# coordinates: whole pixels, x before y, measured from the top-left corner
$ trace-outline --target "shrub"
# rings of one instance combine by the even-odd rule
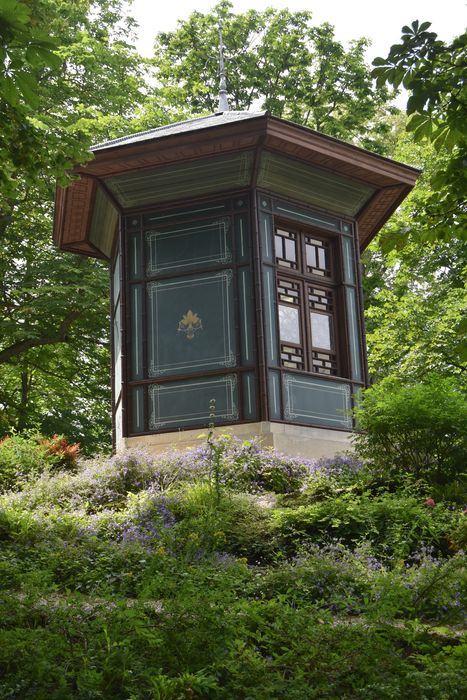
[[[421,498],[406,494],[384,494],[374,497],[366,493],[359,495],[344,493],[314,503],[276,510],[274,514],[274,527],[279,546],[284,547],[289,554],[295,554],[303,542],[325,542],[337,538],[352,548],[365,541],[371,541],[374,550],[379,556],[392,557],[403,560],[410,556],[422,543],[436,547],[441,551],[447,551],[455,538],[461,534],[453,531],[458,521],[463,518],[462,513],[456,514],[446,508],[444,504],[437,505],[433,508],[427,507]]]
[[[77,466],[78,459],[80,452],[80,444],[78,443],[70,444],[66,438],[62,435],[54,434],[52,438],[44,438],[39,443],[45,447],[47,456],[54,458],[54,465],[56,469],[74,470]]]
[[[46,447],[40,443],[40,439],[36,436],[27,437],[14,434],[14,435],[3,438],[0,442],[0,491],[5,491],[20,485],[29,477],[37,474],[47,469],[51,465],[51,460]]]
[[[422,478],[435,483],[446,483],[461,476],[467,459],[467,402],[461,392],[456,389],[451,379],[438,377],[423,383],[402,386],[391,377],[365,391],[362,402],[356,413],[360,431],[354,439],[357,452],[382,473],[392,476],[409,473],[416,478]]]
[[[79,444],[70,444],[64,436],[55,435],[51,438],[44,438],[37,434],[14,434],[0,440],[0,491],[5,491],[23,485],[25,481],[42,473],[60,469],[72,470],[76,468],[80,448]]]

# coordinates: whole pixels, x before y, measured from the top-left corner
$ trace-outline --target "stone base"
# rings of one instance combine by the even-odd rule
[[[340,452],[351,449],[351,432],[293,425],[289,424],[269,422],[259,422],[226,426],[221,426],[214,429],[216,435],[228,434],[244,440],[258,438],[264,447],[271,447],[286,455],[307,458],[331,457]],[[156,454],[171,450],[183,450],[198,446],[206,439],[208,430],[196,429],[126,438],[122,438],[117,445],[117,452],[127,449],[136,448],[143,449],[151,453]]]

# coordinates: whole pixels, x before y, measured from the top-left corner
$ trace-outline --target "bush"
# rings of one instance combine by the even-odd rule
[[[275,533],[279,545],[293,556],[304,542],[327,542],[336,538],[352,548],[366,541],[371,541],[374,552],[383,557],[404,560],[417,550],[421,543],[435,547],[442,552],[457,548],[457,542],[461,534],[453,529],[464,519],[461,512],[448,510],[444,504],[426,506],[422,498],[403,493],[395,494],[386,493],[375,497],[365,493],[357,496],[351,492],[345,492],[311,504],[274,511]]]
[[[64,436],[55,435],[49,439],[36,434],[14,434],[0,440],[0,491],[5,491],[22,485],[25,481],[42,473],[60,469],[72,470],[76,468],[80,448],[79,444],[70,444]]]
[[[27,478],[40,473],[49,467],[52,461],[48,453],[46,446],[40,443],[40,438],[36,437],[25,437],[18,435],[11,435],[13,436],[3,438],[0,442],[0,491],[6,491],[17,486],[20,486]]]
[[[39,443],[45,447],[47,456],[54,458],[54,466],[58,469],[73,470],[77,467],[78,459],[80,452],[80,444],[78,443],[70,444],[66,438],[62,435],[54,434],[52,438],[45,438]]]
[[[467,459],[467,402],[461,392],[457,390],[451,379],[438,378],[421,383],[403,386],[390,377],[366,391],[356,414],[360,431],[354,439],[357,453],[382,473],[392,477],[406,473],[433,483],[446,483],[462,477]]]

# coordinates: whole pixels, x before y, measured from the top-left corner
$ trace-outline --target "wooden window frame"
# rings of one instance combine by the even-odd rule
[[[292,233],[296,241],[296,267],[289,267],[281,263],[281,259],[275,255],[274,264],[276,275],[277,321],[280,364],[281,370],[298,371],[318,377],[335,379],[342,378],[349,379],[349,371],[345,343],[346,337],[344,311],[342,265],[338,237],[311,228],[293,225],[276,219],[274,230],[274,249],[276,254],[276,237],[278,230]],[[299,310],[299,324],[301,343],[296,344],[280,338],[279,305],[292,305],[281,299],[281,282],[291,283],[299,286],[299,304],[294,306]],[[309,271],[306,246],[309,239],[325,242],[329,257],[329,274],[315,274]],[[313,345],[313,336],[311,326],[311,315],[313,311],[330,318],[331,348],[328,349]],[[315,287],[331,295],[332,303],[332,310],[314,309],[309,304],[309,290]],[[288,353],[283,352],[284,346],[295,349],[304,356],[302,366],[295,365],[283,357]],[[323,364],[323,370],[329,369],[329,372],[316,370],[316,360],[331,363],[332,368]],[[315,355],[327,355],[328,357],[319,358]]]

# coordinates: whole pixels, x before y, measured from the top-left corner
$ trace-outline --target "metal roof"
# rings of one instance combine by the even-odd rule
[[[240,122],[265,116],[268,112],[227,111],[183,121],[159,127],[146,131],[128,135],[120,138],[97,144],[90,149],[94,152],[125,145],[138,143],[176,134],[185,133],[221,125]]]

